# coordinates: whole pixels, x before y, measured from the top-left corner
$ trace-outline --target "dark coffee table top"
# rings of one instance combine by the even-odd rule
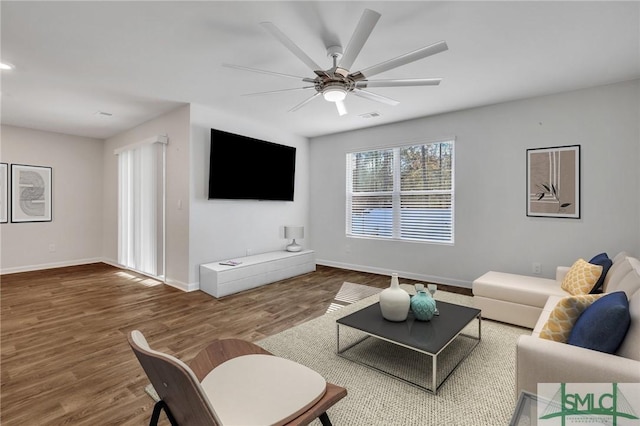
[[[384,319],[378,302],[337,320],[338,324],[350,327],[380,338],[431,354],[437,354],[473,320],[478,317],[481,311],[477,309],[440,301],[436,301],[440,316],[435,316],[429,321],[417,321],[410,311],[406,321],[400,322],[394,322]]]

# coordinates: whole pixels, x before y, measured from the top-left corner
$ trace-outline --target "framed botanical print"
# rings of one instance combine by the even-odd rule
[[[527,149],[527,216],[542,217],[571,218],[580,218],[580,145]]]

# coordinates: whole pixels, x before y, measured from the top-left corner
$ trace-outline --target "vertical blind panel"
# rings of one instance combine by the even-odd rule
[[[163,275],[165,271],[157,269],[159,264],[163,268],[161,260],[163,256],[162,234],[158,225],[163,219],[163,198],[158,196],[163,194],[162,157],[158,155],[159,151],[165,148],[159,144],[142,144],[128,150],[118,151],[118,198],[119,202],[118,211],[118,262],[126,267],[155,276]]]
[[[131,233],[131,222],[130,214],[131,210],[132,194],[129,188],[129,182],[131,178],[131,162],[132,152],[123,152],[118,157],[118,231],[119,235],[118,240],[118,262],[123,265],[128,265],[132,260],[132,246],[129,236]]]
[[[156,236],[157,204],[156,189],[157,173],[155,149],[155,145],[145,145],[136,150],[138,158],[138,172],[136,184],[139,195],[137,199],[139,202],[136,214],[136,220],[135,225],[137,232],[136,238],[137,246],[136,268],[149,274],[156,275],[156,255],[157,241]]]

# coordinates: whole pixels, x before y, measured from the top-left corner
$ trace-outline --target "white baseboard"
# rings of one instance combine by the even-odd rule
[[[472,289],[472,282],[431,275],[419,274],[397,270],[390,270],[386,268],[379,268],[361,265],[343,263],[319,259],[317,259],[315,264],[338,268],[383,275],[389,275],[393,272],[397,272],[400,277],[414,280],[434,283]]]
[[[67,261],[35,265],[27,265],[18,267],[6,268],[0,268],[0,274],[4,275],[24,272],[28,272],[41,270],[58,268],[65,267],[76,266],[88,264],[104,262],[101,258],[93,258],[89,259],[82,259]]]
[[[336,262],[320,259],[316,259],[316,264],[344,269],[383,275],[390,275],[391,272],[397,272],[400,277],[414,280],[455,286],[472,289],[472,282],[430,275],[418,274],[397,270],[391,271],[385,268],[377,268],[368,266]],[[48,269],[81,265],[95,263],[104,263],[118,268],[122,268],[122,266],[111,260],[103,258],[94,258],[90,259],[85,259],[37,265],[29,265],[21,267],[7,268],[0,269],[0,275],[34,271]],[[200,289],[199,282],[187,283],[175,280],[169,278],[165,280],[165,284],[186,292],[196,291]]]
[[[190,284],[175,280],[171,279],[166,279],[165,284],[186,292],[190,292],[195,291],[200,289],[199,284],[200,283],[190,283]]]
[[[124,269],[122,266],[115,261],[114,261],[108,259],[103,258],[102,257],[101,262],[117,268]]]
[[[169,278],[165,278],[163,282],[165,284],[180,290],[187,292],[194,291],[199,289],[198,283],[187,284],[180,281]],[[128,269],[115,262],[111,260],[103,259],[103,263],[105,263],[115,267],[120,268],[124,270]],[[147,275],[143,273],[137,271],[135,272],[143,275]],[[150,278],[156,279],[158,278],[148,275]]]
[[[0,269],[0,275],[11,274],[25,272],[31,272],[41,270],[75,266],[97,263],[103,263],[126,271],[127,269],[113,260],[104,258],[93,258],[91,259],[84,259],[52,263],[36,265],[30,265],[19,267]],[[176,280],[168,279],[163,282],[165,284],[186,292],[199,290],[199,283],[195,283],[187,284]]]

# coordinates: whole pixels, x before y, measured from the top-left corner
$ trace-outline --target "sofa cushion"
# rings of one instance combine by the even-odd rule
[[[630,255],[629,253],[625,251],[622,251],[615,255],[612,260],[614,264],[622,261],[627,257],[631,256]]]
[[[617,255],[614,259],[613,264],[605,277],[603,287],[602,286],[603,292],[612,292],[616,291],[616,289],[621,279],[633,269],[628,256],[621,258],[620,259]]]
[[[543,308],[535,325],[532,331],[532,336],[539,337],[539,335],[546,323],[551,313],[554,309],[557,304],[562,298],[567,296],[555,296],[553,295],[548,298],[547,302]]]
[[[589,292],[591,294],[598,293],[602,292],[602,288],[606,275],[614,262],[609,258],[607,254],[603,252],[595,256],[591,259],[589,261],[590,264],[599,265],[603,267],[600,277]]]
[[[610,283],[616,285],[610,285],[609,292],[620,291],[624,291],[629,299],[631,298],[634,293],[640,290],[640,260],[633,258],[628,257],[625,261],[629,263],[633,267],[626,275],[616,282]]]
[[[546,339],[564,343],[568,340],[569,336],[574,325],[582,313],[584,311],[597,300],[605,295],[603,294],[584,294],[565,297],[559,300],[554,308],[551,312],[547,321],[540,332],[539,337]]]
[[[570,294],[561,289],[558,282],[552,279],[492,271],[491,270],[473,281],[473,295],[481,297],[541,308],[545,305],[550,295],[567,296]]]
[[[603,271],[603,267],[599,265],[594,265],[587,262],[583,259],[578,259],[572,266],[561,283],[561,288],[572,295],[577,295],[588,294],[592,289],[600,277]]]
[[[630,325],[624,340],[617,352],[617,355],[638,361],[640,361],[640,291],[636,291],[629,300]]]
[[[630,324],[629,304],[626,295],[623,290],[605,295],[594,302],[582,312],[571,330],[567,343],[576,346],[608,353],[615,353],[624,339]]]

